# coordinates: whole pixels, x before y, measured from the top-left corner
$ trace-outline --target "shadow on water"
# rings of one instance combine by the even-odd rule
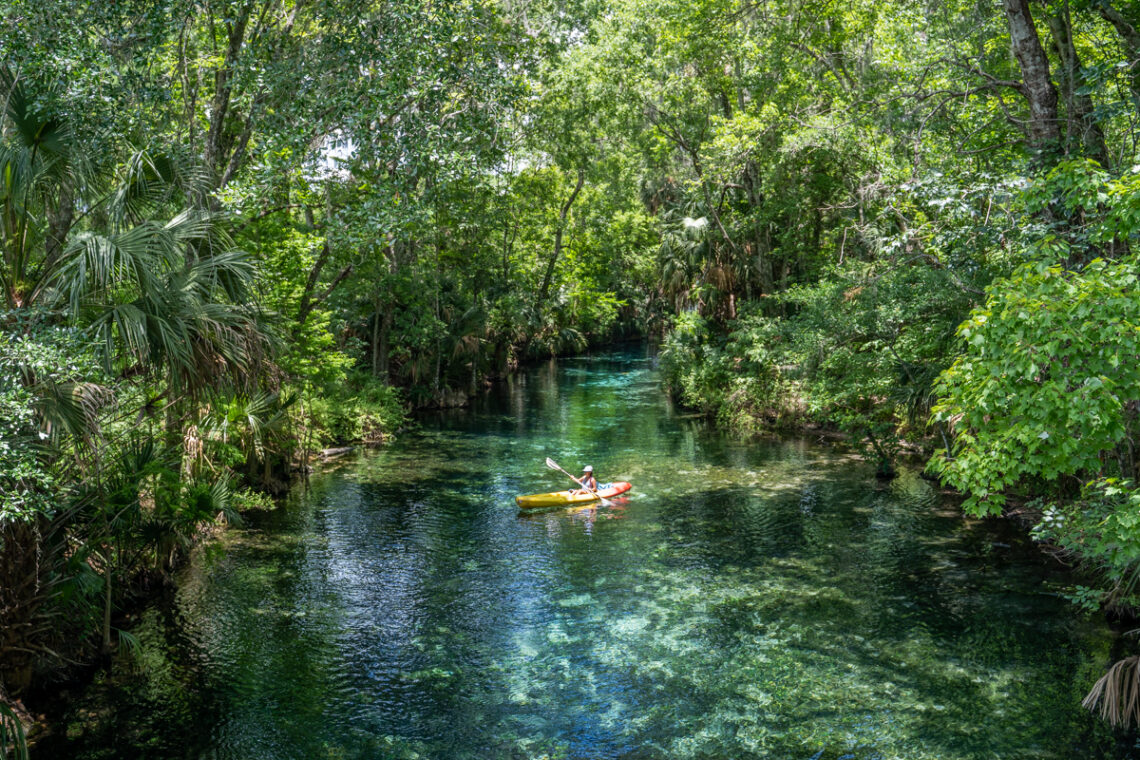
[[[414,432],[315,478],[282,509],[228,534],[190,564],[173,599],[148,611],[137,631],[142,644],[137,661],[124,661],[75,701],[65,728],[42,752],[46,757],[326,758],[791,758],[824,760],[1127,757],[1112,735],[1078,707],[1079,696],[1101,668],[1111,640],[1106,630],[1078,618],[1054,592],[1062,578],[1008,524],[965,521],[914,472],[880,485],[868,466],[841,449],[793,439],[746,443],[672,412],[647,358],[630,355],[546,364],[505,383],[472,409],[425,415]],[[631,480],[635,490],[616,505],[519,513],[513,495],[565,487],[541,462],[552,453],[568,468],[593,463],[603,480]]]

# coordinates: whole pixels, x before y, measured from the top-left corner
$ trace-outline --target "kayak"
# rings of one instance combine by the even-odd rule
[[[586,503],[598,500],[600,498],[609,498],[629,491],[632,486],[627,481],[607,484],[595,493],[572,494],[568,491],[563,491],[548,493],[516,496],[516,501],[519,507],[525,509],[545,507],[565,506]]]

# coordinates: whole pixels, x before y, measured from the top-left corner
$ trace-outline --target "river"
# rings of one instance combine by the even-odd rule
[[[956,503],[909,469],[890,483],[875,481],[873,468],[841,447],[804,439],[739,440],[671,407],[646,354],[620,353],[552,362],[519,374],[468,409],[424,416],[393,443],[325,468],[275,512],[257,516],[199,552],[169,599],[145,611],[135,630],[138,650],[75,697],[54,738],[37,747],[36,758],[197,758],[255,760],[290,758],[574,759],[655,758],[839,760],[1126,757],[1107,730],[1077,705],[1106,663],[1112,636],[1104,625],[1081,617],[1058,595],[1067,579],[1007,522],[963,520]],[[569,469],[594,464],[600,481],[630,480],[634,491],[611,507],[519,514],[514,495],[566,487],[567,479],[543,466],[548,455]]]

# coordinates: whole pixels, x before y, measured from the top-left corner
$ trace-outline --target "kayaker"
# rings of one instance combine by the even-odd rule
[[[582,490],[571,490],[571,494],[590,493],[596,492],[598,488],[598,484],[596,479],[593,474],[593,467],[589,465],[584,467],[582,478],[574,478],[582,486]]]

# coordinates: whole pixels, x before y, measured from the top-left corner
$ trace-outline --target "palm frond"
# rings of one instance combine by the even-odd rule
[[[5,116],[10,126],[9,134],[11,139],[24,148],[38,152],[46,156],[62,156],[68,152],[70,140],[70,130],[65,120],[34,104],[24,84],[6,67],[0,67],[0,95],[6,102]]]
[[[136,655],[139,651],[141,646],[140,641],[136,636],[122,629],[115,628],[117,634],[119,643],[119,650],[129,655]]]
[[[0,701],[0,760],[28,760],[29,757],[26,738],[21,720],[9,706]]]
[[[57,441],[64,435],[79,441],[90,441],[99,435],[99,421],[102,410],[115,399],[110,388],[89,382],[63,382],[59,383],[48,381],[36,385],[37,395],[36,407],[46,435]]]
[[[1105,674],[1094,685],[1082,702],[1082,706],[1091,711],[1099,713],[1101,718],[1115,727],[1127,728],[1135,724],[1140,724],[1140,656],[1132,656],[1113,663]]]
[[[123,229],[142,222],[157,208],[172,203],[178,203],[181,197],[202,197],[207,175],[196,162],[169,152],[154,153],[147,150],[138,150],[130,156],[115,188],[108,199],[108,210],[114,229]]]

